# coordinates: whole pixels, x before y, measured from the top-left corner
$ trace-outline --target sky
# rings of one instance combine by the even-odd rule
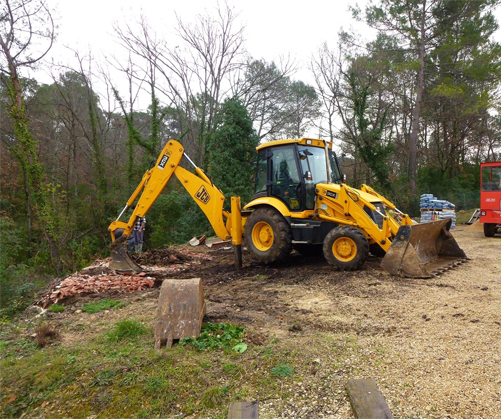
[[[317,0],[298,2],[279,0],[226,0],[239,15],[238,22],[245,27],[244,33],[246,49],[253,58],[277,61],[280,56],[289,54],[297,63],[298,72],[291,78],[313,84],[313,78],[308,69],[309,61],[323,43],[327,43],[330,49],[335,49],[337,41],[337,35],[340,29],[353,29],[359,33],[361,44],[372,36],[373,32],[365,25],[352,19],[349,5],[365,5],[371,0]],[[167,39],[175,39],[176,15],[184,22],[192,22],[197,15],[209,13],[214,14],[218,3],[224,6],[224,1],[212,0],[89,0],[82,2],[67,0],[46,0],[55,12],[58,25],[58,40],[50,53],[49,60],[71,65],[74,54],[64,47],[79,51],[83,56],[90,50],[95,58],[101,53],[108,56],[123,52],[114,38],[113,25],[117,23],[122,26],[126,23],[134,24],[140,15],[144,15],[152,28]],[[51,80],[46,73],[38,80],[50,84]],[[496,14],[501,24],[501,7]],[[501,31],[498,31],[496,38],[501,42]]]
[[[270,59],[285,51],[300,55],[313,52],[316,47],[327,40],[335,40],[338,30],[342,27],[347,28],[351,19],[347,6],[355,2],[346,0],[313,0],[311,4],[296,2],[297,6],[291,6],[291,1],[275,0],[231,0],[227,2],[239,13],[239,19],[246,28],[247,47],[253,56]],[[88,0],[84,3],[64,0],[49,0],[49,4],[58,4],[56,10],[60,15],[59,42],[77,44],[83,47],[87,46],[108,48],[112,46],[113,22],[134,21],[136,16],[143,14],[157,31],[164,30],[168,34],[176,23],[176,14],[184,21],[190,21],[198,14],[203,14],[207,11],[213,13],[218,4],[218,0],[180,0],[172,1],[144,0]]]
[[[279,56],[288,54],[298,62],[298,80],[308,76],[307,64],[312,54],[326,41],[333,48],[336,43],[338,31],[342,28],[349,29],[351,24],[356,26],[347,7],[355,2],[347,0],[314,0],[310,4],[297,2],[295,6],[291,6],[291,1],[275,0],[229,0],[228,5],[233,6],[238,15],[238,21],[244,26],[245,46],[251,56],[258,59],[262,58],[268,61],[277,60]],[[163,32],[167,38],[174,37],[174,28],[176,24],[176,16],[187,22],[193,21],[196,16],[207,12],[214,14],[218,0],[181,0],[174,1],[142,0],[87,0],[84,7],[81,2],[65,0],[47,0],[55,8],[59,23],[57,44],[51,52],[51,58],[57,61],[71,55],[64,46],[84,52],[90,49],[95,53],[101,51],[106,54],[114,53],[119,49],[114,41],[113,24],[134,23],[139,15],[144,15],[151,26],[158,32]],[[362,0],[358,2],[364,4],[367,0]]]

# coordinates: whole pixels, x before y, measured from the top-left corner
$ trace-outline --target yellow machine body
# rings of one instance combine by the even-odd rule
[[[272,141],[257,147],[256,188],[254,198],[241,210],[240,198],[232,197],[230,213],[223,209],[224,195],[210,180],[201,169],[195,166],[195,174],[180,166],[181,159],[186,156],[182,144],[170,139],[160,154],[154,167],[147,171],[117,220],[111,223],[109,229],[113,242],[111,246],[113,268],[120,271],[140,271],[141,267],[134,263],[128,254],[125,244],[137,218],[145,215],[168,183],[172,175],[176,176],[210,221],[216,235],[223,240],[231,239],[235,249],[235,263],[241,267],[241,245],[244,236],[248,248],[261,262],[268,263],[285,258],[294,249],[304,254],[321,252],[336,269],[351,270],[361,268],[370,253],[385,256],[382,266],[393,275],[417,277],[428,277],[467,258],[449,232],[450,224],[439,222],[416,226],[407,214],[402,213],[389,201],[366,184],[357,189],[346,184],[331,144],[323,140],[304,138]],[[137,204],[128,222],[120,221],[120,217],[137,199]]]

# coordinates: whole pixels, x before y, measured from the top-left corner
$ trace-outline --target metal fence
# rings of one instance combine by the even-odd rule
[[[480,190],[475,190],[477,191],[472,191],[456,193],[451,192],[445,195],[449,196],[443,197],[439,197],[439,199],[444,199],[449,201],[456,206],[456,211],[463,210],[467,210],[472,209],[479,208],[480,202]]]

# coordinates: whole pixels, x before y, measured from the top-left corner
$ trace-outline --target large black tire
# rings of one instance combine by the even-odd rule
[[[245,238],[249,249],[256,257],[261,262],[266,264],[285,259],[292,252],[292,238],[291,227],[285,218],[276,210],[272,208],[266,208],[262,207],[255,210],[250,216],[245,226]]]
[[[496,224],[490,223],[484,223],[483,225],[485,238],[486,237],[494,237],[494,236],[496,233],[497,229]]]
[[[329,232],[324,240],[323,249],[324,256],[329,264],[334,266],[338,270],[344,270],[349,271],[358,269],[363,266],[369,255],[369,244],[364,234],[356,228],[349,226],[340,226],[333,229]]]

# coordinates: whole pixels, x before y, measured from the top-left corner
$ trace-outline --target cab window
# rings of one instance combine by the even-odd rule
[[[501,167],[482,167],[482,191],[501,191]]]
[[[267,167],[266,150],[263,149],[258,152],[258,155],[256,167],[255,189],[255,193],[266,192],[267,188]]]
[[[300,183],[300,178],[295,157],[295,150],[293,146],[280,147],[273,151],[273,155],[271,159],[272,191],[272,195],[281,199],[288,205],[291,210],[300,210],[300,204],[297,193],[298,187]]]

